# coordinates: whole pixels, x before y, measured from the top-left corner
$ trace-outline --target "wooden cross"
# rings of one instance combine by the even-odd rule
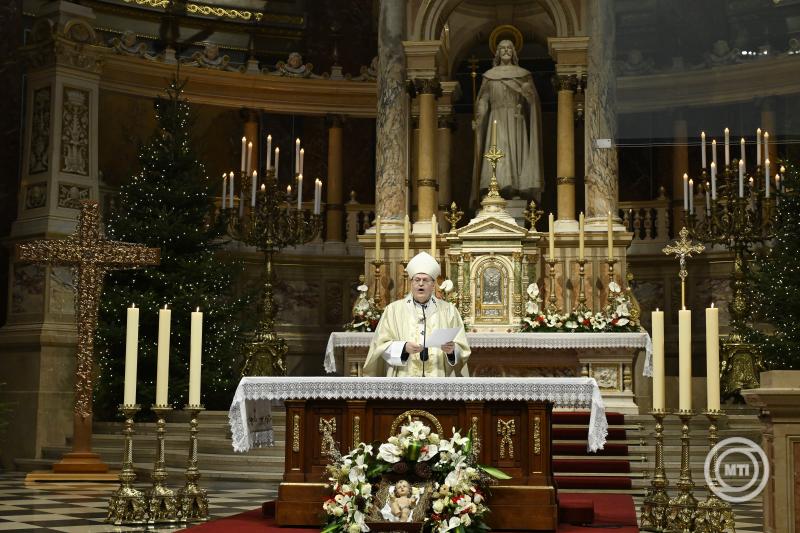
[[[706,250],[703,244],[694,244],[688,238],[689,232],[685,226],[679,232],[680,239],[673,244],[663,248],[662,252],[668,255],[674,254],[677,259],[678,257],[680,266],[679,275],[681,279],[681,307],[685,310],[685,280],[688,274],[686,267],[686,258],[691,257],[693,252],[698,254]]]
[[[92,413],[92,372],[95,334],[97,326],[99,303],[105,274],[108,270],[121,269],[130,269],[148,265],[157,265],[160,261],[160,249],[127,243],[107,240],[101,237],[99,225],[99,206],[97,201],[89,200],[82,203],[79,221],[75,233],[64,239],[54,240],[39,240],[16,245],[16,261],[21,262],[38,263],[72,267],[74,272],[75,300],[78,341],[75,387],[75,413],[82,418],[90,418]]]

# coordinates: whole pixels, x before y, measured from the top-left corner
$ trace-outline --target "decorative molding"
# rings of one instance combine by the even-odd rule
[[[292,451],[296,453],[300,452],[300,417],[298,414],[294,414],[293,418],[292,433]]]
[[[407,410],[396,417],[391,426],[389,437],[397,434],[401,426],[409,422],[409,420],[423,418],[429,421],[434,427],[436,431],[440,436],[444,436],[443,428],[439,420],[432,414],[424,410]]]
[[[50,129],[52,94],[51,86],[47,85],[33,91],[33,98],[31,121],[30,127],[31,131],[28,165],[28,174],[32,175],[49,171],[49,162],[48,158],[50,143]]]
[[[573,185],[577,182],[575,177],[566,177],[561,176],[557,177],[557,185]]]
[[[45,207],[47,202],[47,182],[38,182],[27,185],[25,191],[25,198],[24,209],[27,210]]]
[[[437,185],[436,180],[427,178],[419,178],[417,181],[418,186],[421,187],[430,187],[435,188]]]
[[[557,74],[552,76],[551,81],[554,88],[557,92],[564,91],[574,92],[577,88],[578,82],[576,75]]]
[[[407,87],[408,91],[412,98],[414,98],[419,94],[433,94],[436,98],[441,97],[443,93],[441,84],[438,78],[416,78],[408,80]]]
[[[91,189],[89,186],[65,182],[58,182],[58,197],[57,206],[63,208],[80,210],[82,201],[87,200],[91,198]]]
[[[336,449],[336,443],[333,436],[337,429],[336,418],[334,417],[327,419],[320,417],[319,422],[319,431],[322,436],[321,441],[321,453],[324,455],[331,455],[335,453]]]
[[[478,457],[480,453],[481,443],[479,432],[478,423],[479,419],[477,416],[473,416],[471,420],[472,447],[474,456]]]
[[[361,442],[361,433],[360,416],[357,415],[353,417],[352,436],[352,448],[355,449]]]
[[[499,456],[501,459],[505,458],[507,448],[509,458],[514,459],[514,449],[512,436],[516,433],[515,419],[503,420],[498,418],[497,423],[497,433],[500,438],[499,441]]]
[[[541,429],[540,425],[541,421],[539,416],[534,416],[533,435],[533,451],[535,455],[541,455]]]
[[[64,86],[63,93],[61,136],[61,159],[60,170],[67,173],[89,176],[89,135],[91,94],[89,90]]]

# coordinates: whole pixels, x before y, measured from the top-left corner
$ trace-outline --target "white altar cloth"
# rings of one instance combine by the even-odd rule
[[[467,333],[468,344],[473,348],[516,348],[539,349],[590,349],[637,348],[644,349],[646,353],[643,375],[652,378],[652,339],[646,331],[629,333],[566,333],[558,332],[526,333]],[[335,349],[347,347],[369,347],[374,332],[331,332],[325,352],[324,367],[327,373],[336,373]]]
[[[243,452],[253,448],[272,444],[272,430],[270,412],[272,401],[295,399],[416,399],[439,400],[496,400],[549,401],[559,408],[580,408],[591,409],[587,449],[593,452],[603,449],[608,432],[604,403],[598,386],[594,378],[546,378],[540,377],[518,378],[397,378],[375,377],[243,377],[238,386],[229,411],[229,421],[232,433],[232,444],[235,451]]]

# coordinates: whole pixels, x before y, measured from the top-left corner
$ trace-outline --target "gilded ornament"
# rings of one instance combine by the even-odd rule
[[[535,455],[541,455],[541,437],[540,416],[534,417],[533,434],[533,441],[534,445],[533,450]]]
[[[352,447],[355,449],[361,442],[361,433],[360,420],[360,416],[357,415],[353,417],[352,442]]]
[[[300,451],[300,417],[297,413],[293,416],[292,437],[292,451],[296,453]]]
[[[509,458],[514,459],[514,449],[512,436],[516,434],[515,419],[506,420],[498,419],[497,424],[497,433],[500,437],[499,448],[499,458],[505,458],[507,448]]]
[[[400,427],[405,424],[409,423],[409,420],[418,420],[422,418],[426,419],[429,423],[433,425],[435,429],[435,433],[442,435],[444,434],[442,426],[439,420],[432,414],[427,411],[413,409],[415,410],[407,410],[396,417],[391,426],[390,431],[390,436],[397,434]]]
[[[319,431],[322,436],[321,443],[321,453],[324,455],[333,455],[336,451],[336,443],[333,436],[337,429],[336,418],[334,417],[327,419],[321,417],[319,420]]]

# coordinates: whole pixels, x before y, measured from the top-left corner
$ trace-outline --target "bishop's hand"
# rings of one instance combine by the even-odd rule
[[[409,341],[405,343],[404,351],[410,354],[414,354],[419,353],[423,350],[423,346],[417,343]]]
[[[451,341],[440,346],[440,349],[445,353],[449,355],[452,355],[455,349],[455,343]]]

